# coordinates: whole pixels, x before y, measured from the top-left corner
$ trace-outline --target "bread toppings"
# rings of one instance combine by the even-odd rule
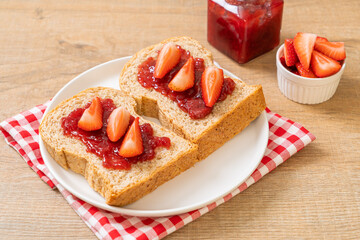
[[[121,146],[119,150],[119,155],[123,157],[134,157],[139,155],[144,152],[142,151],[144,150],[140,127],[139,124],[139,118],[137,117],[133,122],[126,134],[122,142]]]
[[[85,110],[80,119],[78,122],[78,127],[86,131],[92,131],[101,129],[103,125],[102,117],[103,111],[99,97],[95,97],[92,101],[90,107]]]
[[[179,91],[188,87],[188,82],[192,82],[187,79],[179,84],[176,77],[178,73],[182,75],[185,70],[181,70],[185,64],[192,65],[188,61],[190,57],[190,53],[179,46],[175,46],[181,52],[180,61],[163,76],[160,78],[155,77],[155,71],[158,60],[151,57],[144,61],[138,68],[138,82],[145,88],[151,88],[176,102],[181,110],[188,113],[192,119],[200,119],[204,118],[211,113],[213,106],[208,107],[203,99],[201,79],[205,68],[204,60],[201,58],[194,58],[194,86],[184,91]],[[235,82],[230,78],[225,78],[223,82],[219,97],[215,102],[219,102],[225,100],[227,96],[231,94],[235,88]],[[165,45],[162,49],[157,59],[161,57]],[[184,87],[179,85],[184,84]],[[174,82],[171,81],[175,78]],[[174,86],[176,82],[176,86]]]
[[[111,99],[101,99],[97,97],[93,101],[88,103],[82,108],[78,108],[74,110],[67,116],[61,119],[61,125],[64,131],[64,135],[81,140],[87,146],[87,151],[97,155],[103,159],[103,166],[106,168],[130,170],[132,164],[139,162],[151,160],[155,157],[155,149],[159,147],[164,147],[169,149],[171,145],[169,137],[158,137],[153,135],[153,129],[150,124],[147,123],[140,125],[138,117],[135,121],[135,118],[129,114],[129,122],[127,127],[125,136],[121,136],[117,141],[112,141],[108,136],[108,128],[109,124],[113,124],[111,119],[118,119],[127,118],[125,110],[118,110]],[[102,116],[102,125],[100,129],[96,130],[85,130],[79,127],[79,122],[83,117],[86,112],[91,112],[94,101],[99,102],[103,111]],[[119,112],[123,111],[123,117],[119,117]],[[139,147],[139,142],[142,143]],[[139,137],[141,134],[141,140]],[[117,138],[116,136],[113,140]]]
[[[215,104],[219,97],[221,93],[222,86],[224,81],[223,72],[223,70],[215,67],[207,67],[204,72],[203,72],[201,81],[202,91],[202,96],[206,106],[211,107]]]
[[[123,107],[119,107],[115,109],[114,109],[110,115],[108,119],[107,131],[107,135],[112,142],[116,142],[117,141],[125,134],[127,129],[129,125],[130,117],[130,113]]]
[[[194,86],[195,76],[195,63],[193,57],[190,57],[187,61],[175,76],[170,82],[168,86],[172,91],[181,92],[193,87]]]
[[[170,42],[164,45],[157,59],[154,71],[154,76],[157,78],[163,78],[172,68],[178,64],[180,60],[181,54],[180,50],[177,48],[175,44]]]

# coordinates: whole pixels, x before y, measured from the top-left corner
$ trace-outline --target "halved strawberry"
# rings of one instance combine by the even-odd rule
[[[298,70],[292,70],[291,72],[296,75],[299,75],[300,77],[300,74]]]
[[[171,69],[177,65],[180,60],[181,54],[180,50],[174,43],[170,42],[166,44],[165,44],[161,50],[158,56],[156,63],[154,72],[154,76],[157,78],[163,78]]]
[[[313,72],[314,72],[317,77],[326,77],[334,74],[340,70],[341,69],[341,65],[336,61],[319,52],[315,50],[314,50],[312,54],[311,64]]]
[[[302,66],[300,62],[298,62],[297,64],[296,62],[296,67],[298,71],[300,76],[310,78],[316,78],[316,76],[312,71],[311,69],[307,70]]]
[[[287,67],[286,63],[285,58],[283,55],[281,58],[280,56],[280,61],[282,65],[286,68]]]
[[[344,60],[346,57],[345,49],[344,47],[344,43],[342,42],[317,42],[316,41],[314,49],[318,51],[335,60]]]
[[[169,88],[174,91],[181,92],[186,90],[194,86],[195,74],[195,65],[193,57],[190,57],[184,65],[170,82],[168,85]]]
[[[95,97],[92,101],[91,105],[84,111],[78,123],[78,127],[86,131],[92,131],[101,129],[103,125],[102,118],[103,111],[100,98],[99,97]]]
[[[323,37],[317,36],[316,40],[316,44],[318,42],[328,42],[328,39]]]
[[[300,62],[305,69],[309,69],[310,65],[310,62],[316,39],[316,35],[314,34],[308,33],[304,33],[298,32],[294,39],[294,47]]]
[[[298,58],[295,51],[293,39],[287,39],[285,40],[284,49],[284,53],[285,61],[287,66],[291,66],[295,65],[296,62],[298,62]]]
[[[119,155],[125,157],[134,157],[140,155],[143,151],[144,149],[143,144],[140,127],[139,124],[139,117],[137,117],[132,124],[126,134],[120,147],[119,151]]]
[[[204,101],[206,106],[211,107],[215,104],[220,95],[222,88],[222,87],[224,80],[223,70],[216,67],[207,67],[203,73],[202,76],[201,83],[202,93],[202,97]]]
[[[108,119],[107,131],[107,135],[112,142],[116,142],[117,141],[124,135],[129,124],[130,118],[130,114],[125,107],[118,107],[112,111]]]

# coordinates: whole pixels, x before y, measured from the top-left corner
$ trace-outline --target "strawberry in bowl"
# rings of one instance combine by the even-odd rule
[[[314,104],[323,102],[331,98],[335,92],[345,67],[345,62],[346,54],[343,42],[331,42],[326,38],[315,35],[317,34],[299,32],[293,39],[286,39],[283,45],[279,48],[276,56],[278,80],[280,90],[285,96],[294,101],[307,104]]]

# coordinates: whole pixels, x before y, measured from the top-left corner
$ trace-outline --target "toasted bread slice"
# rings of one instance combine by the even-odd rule
[[[120,91],[111,88],[97,87],[85,90],[81,92],[69,99],[62,102],[44,117],[40,126],[40,134],[48,151],[51,155],[62,167],[84,175],[91,187],[102,195],[105,199],[107,204],[120,206],[132,203],[147,194],[154,190],[160,185],[178,175],[195,164],[197,160],[197,146],[166,129],[151,122],[147,121],[140,117],[140,123],[150,123],[154,131],[154,136],[167,137],[171,139],[171,149],[161,148],[156,149],[156,157],[148,161],[133,164],[131,170],[115,170],[104,168],[102,164],[103,160],[96,155],[86,151],[86,146],[79,140],[70,137],[64,136],[61,124],[61,119],[77,108],[83,107],[96,96],[103,99],[108,98],[112,99],[117,107],[123,106],[135,117],[139,116],[136,112],[136,103],[132,98]]]
[[[223,101],[215,104],[211,114],[202,119],[195,120],[190,118],[189,114],[181,110],[175,102],[158,92],[152,89],[147,89],[141,86],[138,81],[138,66],[150,57],[156,58],[163,45],[169,42],[173,42],[191,53],[194,58],[203,58],[206,66],[214,66],[213,59],[211,52],[206,49],[197,41],[189,37],[176,37],[165,40],[158,44],[146,48],[136,53],[124,67],[120,75],[119,82],[120,89],[134,97],[138,105],[139,114],[158,118],[162,125],[198,145],[199,149],[199,160],[204,159],[230,139],[240,132],[254,120],[265,109],[266,105],[261,85],[257,85],[251,86],[238,79],[232,79],[236,84],[235,90]]]

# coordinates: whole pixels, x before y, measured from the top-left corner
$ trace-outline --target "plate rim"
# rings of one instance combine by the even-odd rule
[[[46,154],[47,150],[39,133],[39,140],[40,152],[46,166],[57,181],[68,191],[80,199],[92,205],[105,210],[130,216],[153,217],[160,217],[176,215],[199,209],[219,200],[233,191],[249,178],[258,166],[259,165],[266,150],[267,140],[263,147],[259,159],[253,163],[254,165],[248,175],[234,187],[222,194],[205,201],[199,203],[184,207],[156,210],[141,210],[131,209],[107,205],[108,204],[103,205],[95,200],[85,196],[78,192],[69,185],[57,174],[57,172],[48,161]],[[127,56],[108,61],[97,65],[79,74],[63,86],[55,95],[51,100],[43,115],[44,116],[50,111],[55,108],[54,103],[58,99],[68,86],[84,75],[94,70],[115,62],[127,60],[133,56]],[[266,126],[262,133],[265,134],[268,140],[269,134],[269,128],[267,121],[265,110],[254,120],[263,121],[262,125]],[[226,74],[234,78],[240,79],[239,78],[227,70],[221,67],[218,63],[214,62],[214,64],[223,69]],[[51,159],[57,164],[55,160],[50,156]],[[63,98],[60,102],[65,100]],[[41,120],[42,123],[43,118]]]

